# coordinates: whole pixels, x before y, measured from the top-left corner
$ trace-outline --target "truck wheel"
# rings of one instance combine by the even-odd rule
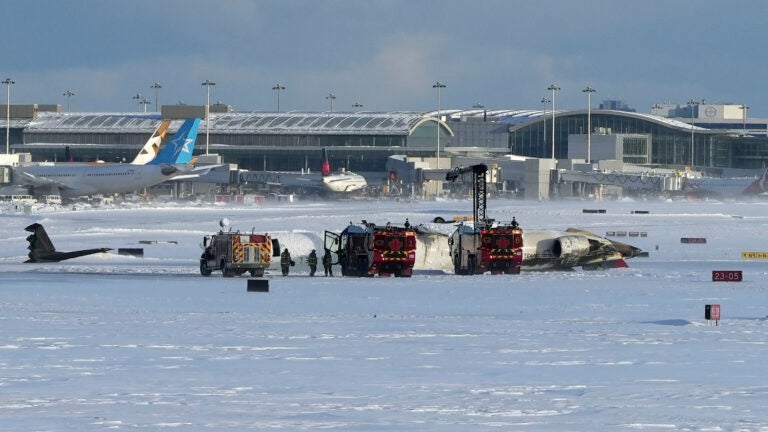
[[[457,275],[461,275],[466,274],[461,270],[460,260],[457,254],[453,257],[454,269],[454,273]]]
[[[474,255],[470,255],[468,258],[468,265],[467,274],[472,275],[476,274],[477,270],[477,265],[476,261],[477,257]]]
[[[207,261],[203,260],[201,260],[200,265],[200,272],[202,276],[210,276],[212,272],[210,268],[207,265]]]
[[[225,264],[223,260],[221,264],[222,269],[222,273],[223,277],[234,277],[235,273],[231,268],[229,264]]]
[[[507,274],[511,274],[515,275],[520,274],[520,266],[512,266],[508,268],[506,272]]]

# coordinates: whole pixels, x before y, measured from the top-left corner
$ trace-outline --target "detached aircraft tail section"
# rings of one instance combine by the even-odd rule
[[[196,118],[186,120],[164,148],[160,151],[155,159],[148,163],[149,165],[172,164],[186,164],[190,163],[192,159],[192,155],[201,119]]]
[[[766,169],[760,178],[759,178],[753,182],[745,189],[743,193],[749,195],[755,195],[763,193],[768,191],[768,169]]]
[[[98,248],[67,252],[61,252],[57,251],[42,225],[38,223],[34,223],[24,229],[32,234],[27,237],[29,244],[28,248],[30,251],[28,255],[29,259],[24,263],[55,262],[92,254],[106,252],[111,248]]]

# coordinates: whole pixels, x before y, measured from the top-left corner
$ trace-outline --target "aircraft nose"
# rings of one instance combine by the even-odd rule
[[[169,176],[179,171],[179,169],[173,166],[168,165],[161,168],[161,173],[166,176]]]

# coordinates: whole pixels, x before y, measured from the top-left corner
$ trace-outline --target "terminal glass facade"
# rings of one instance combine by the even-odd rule
[[[592,133],[617,133],[648,134],[652,137],[651,146],[651,164],[690,166],[692,161],[691,154],[691,143],[693,138],[693,165],[703,167],[727,167],[751,169],[763,167],[763,163],[768,162],[768,139],[764,137],[739,137],[717,131],[651,120],[646,116],[628,113],[593,111],[591,115]],[[510,127],[509,144],[511,153],[532,157],[547,158],[552,156],[551,115],[544,119],[537,119]],[[569,134],[585,134],[587,129],[587,113],[559,113],[555,119],[555,130],[556,136],[555,157],[559,159],[567,158],[567,142]],[[636,154],[636,149],[625,149],[625,154]]]

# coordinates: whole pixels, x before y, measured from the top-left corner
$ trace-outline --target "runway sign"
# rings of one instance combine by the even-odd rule
[[[694,238],[684,237],[680,239],[680,242],[686,244],[705,244],[707,243],[706,238]]]
[[[249,279],[247,282],[247,292],[269,292],[269,281],[266,279]]]
[[[742,258],[747,259],[768,259],[768,252],[742,252]]]
[[[144,249],[142,248],[118,248],[118,255],[139,257],[140,258],[144,256]]]
[[[716,270],[712,272],[712,282],[741,282],[743,279],[743,275],[741,270]]]
[[[721,309],[719,304],[705,305],[705,319],[708,321],[715,321],[716,326],[721,318]]]

